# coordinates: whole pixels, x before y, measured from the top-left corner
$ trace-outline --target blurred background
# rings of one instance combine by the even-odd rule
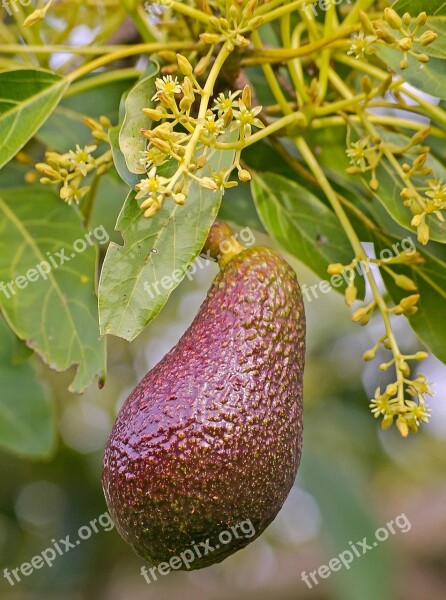
[[[332,292],[306,303],[308,323],[308,346],[305,382],[304,456],[293,490],[276,520],[257,541],[220,564],[195,572],[173,572],[148,585],[140,573],[143,563],[113,530],[106,531],[98,525],[99,531],[62,556],[58,556],[51,568],[45,566],[11,586],[3,575],[0,579],[1,598],[5,600],[91,600],[194,599],[201,596],[213,600],[240,599],[273,600],[417,600],[428,597],[432,600],[446,599],[446,406],[443,401],[446,378],[446,367],[430,357],[422,370],[437,383],[431,423],[423,427],[420,433],[403,440],[394,429],[382,432],[367,407],[382,374],[376,371],[379,360],[364,365],[361,354],[378,339],[380,321],[364,329],[352,323],[342,297]],[[132,345],[112,337],[109,341],[109,371],[107,384],[101,392],[94,385],[82,396],[71,395],[66,391],[74,372],[55,374],[33,357],[40,379],[44,381],[57,415],[58,431],[53,457],[44,463],[33,463],[0,452],[0,568],[15,569],[68,535],[76,541],[78,530],[106,511],[101,485],[101,467],[103,450],[114,419],[123,401],[141,378],[175,344],[194,317],[218,268],[213,264],[180,285],[158,317]],[[302,579],[302,572],[310,573],[366,537],[373,542],[376,529],[403,514],[412,527],[394,528],[396,533],[350,564],[350,568],[337,571],[310,589]],[[406,350],[420,348],[402,317],[394,323]],[[312,274],[290,257],[286,257],[297,271],[301,285],[318,283]],[[264,234],[254,231],[257,243],[274,244]]]

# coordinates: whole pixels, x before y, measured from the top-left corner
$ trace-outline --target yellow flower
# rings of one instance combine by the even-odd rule
[[[234,116],[238,125],[240,125],[243,131],[243,135],[246,137],[251,135],[252,127],[264,128],[264,124],[256,116],[262,111],[262,107],[258,106],[251,109],[248,109],[241,99],[238,102],[238,110],[234,110]]]
[[[183,89],[179,83],[178,78],[173,78],[170,74],[161,78],[156,78],[155,84],[157,91],[153,97],[152,96],[152,101],[159,100],[158,93],[162,92],[167,95],[170,96],[181,93]]]
[[[218,111],[218,116],[222,116],[227,110],[235,108],[238,106],[236,99],[242,92],[239,90],[230,94],[226,97],[224,93],[220,93],[214,101],[214,105],[213,110]]]
[[[164,177],[158,176],[156,173],[156,167],[153,167],[148,174],[147,178],[142,180],[136,187],[138,191],[136,196],[136,200],[139,200],[148,196],[153,197],[157,195],[163,195],[169,193],[169,190],[165,187],[165,183],[167,183],[168,179]]]
[[[88,173],[88,168],[94,166],[95,160],[91,153],[95,151],[98,148],[95,145],[85,146],[82,150],[79,145],[76,145],[76,151],[70,150],[68,159],[70,164],[73,171],[77,170],[85,177]]]

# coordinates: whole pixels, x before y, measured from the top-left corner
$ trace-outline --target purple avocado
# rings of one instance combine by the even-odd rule
[[[241,250],[224,264],[192,324],[177,344],[139,383],[124,404],[116,420],[105,451],[103,471],[103,486],[108,508],[121,535],[143,559],[154,565],[179,557],[188,549],[194,556],[192,561],[170,563],[174,569],[197,569],[219,562],[248,544],[261,534],[276,516],[292,487],[300,460],[302,441],[302,384],[305,354],[305,318],[302,298],[295,273],[277,252],[264,246]],[[251,524],[250,535],[245,535],[246,526],[245,521]]]

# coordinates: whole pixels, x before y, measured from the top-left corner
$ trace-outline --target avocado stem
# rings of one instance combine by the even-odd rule
[[[210,256],[218,261],[219,266],[222,268],[235,256],[247,248],[238,242],[236,235],[228,225],[217,220],[212,226],[209,232],[208,237],[203,249],[203,253],[209,253]]]

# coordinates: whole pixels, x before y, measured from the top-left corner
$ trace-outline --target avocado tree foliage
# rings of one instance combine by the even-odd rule
[[[385,429],[394,422],[403,436],[416,431],[431,413],[425,401],[432,391],[418,364],[428,353],[405,354],[394,331],[395,317],[406,318],[427,349],[446,363],[446,249],[445,101],[446,5],[442,0],[348,0],[164,0],[157,4],[132,0],[92,0],[86,3],[50,0],[29,6],[7,3],[0,24],[0,187],[0,264],[1,346],[6,358],[4,380],[13,388],[16,375],[33,385],[34,371],[23,365],[31,349],[56,371],[78,365],[70,390],[81,393],[96,377],[105,380],[107,334],[133,340],[155,317],[201,251],[216,216],[235,224],[262,229],[322,278],[338,277],[336,289],[354,309],[351,319],[365,327],[373,314],[382,317],[383,333],[363,358],[371,361],[379,350],[389,356],[378,368],[393,373],[377,391],[370,407]],[[0,413],[3,447],[28,455],[46,455],[53,435],[44,421],[49,409],[39,388],[34,407],[5,405]],[[97,281],[98,255],[94,243],[79,244],[99,222],[94,219],[99,201],[121,235],[109,245]],[[46,427],[45,443],[16,448],[13,433],[30,416]],[[410,238],[416,246],[389,255],[385,251]],[[364,250],[365,242],[374,244],[374,256]]]

